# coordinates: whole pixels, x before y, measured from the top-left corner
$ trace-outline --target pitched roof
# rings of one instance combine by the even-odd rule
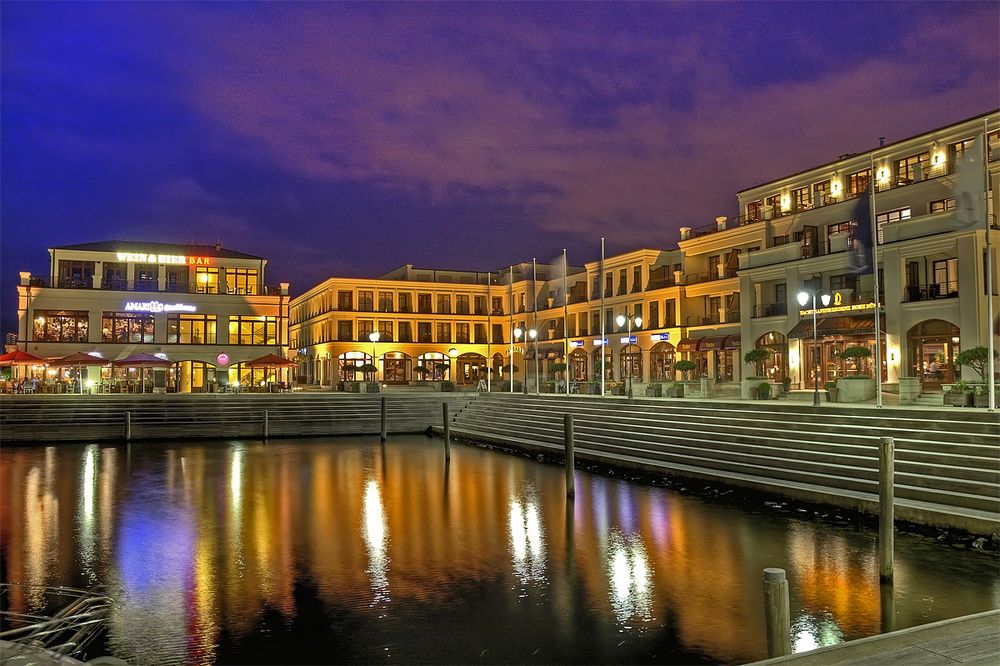
[[[249,254],[212,245],[160,243],[143,241],[130,241],[112,240],[53,247],[57,250],[72,250],[102,252],[132,252],[143,251],[147,253],[183,255],[260,260],[264,258]]]

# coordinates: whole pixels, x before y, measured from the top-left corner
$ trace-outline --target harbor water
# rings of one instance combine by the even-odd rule
[[[258,441],[108,444],[5,447],[0,458],[0,578],[18,584],[4,602],[14,612],[45,613],[42,586],[109,586],[120,598],[92,655],[107,652],[135,664],[270,663],[740,663],[766,658],[762,574],[765,567],[786,568],[791,592],[792,643],[796,651],[999,607],[1000,583],[995,555],[956,549],[919,535],[898,534],[894,587],[879,588],[876,533],[856,520],[775,511],[761,500],[735,505],[577,470],[575,499],[566,499],[563,468],[492,450],[456,445],[446,466],[440,439],[400,435],[381,445],[377,437]]]

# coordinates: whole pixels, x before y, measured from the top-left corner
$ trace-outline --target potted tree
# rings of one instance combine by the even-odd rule
[[[989,350],[984,346],[978,346],[961,351],[955,358],[956,364],[960,366],[969,366],[979,375],[980,381],[985,382],[986,378]],[[1000,358],[1000,352],[994,351],[994,358]]]
[[[662,397],[662,384],[658,383],[651,383],[646,386],[645,391],[646,396],[651,397]]]
[[[564,389],[565,387],[557,376],[560,373],[564,373],[567,367],[565,363],[559,362],[549,364],[548,369],[548,373],[551,378],[549,382],[546,382],[546,392],[556,393],[560,388]]]
[[[840,402],[859,402],[875,397],[875,381],[868,373],[862,374],[863,361],[871,357],[872,353],[869,348],[860,346],[852,346],[844,349],[839,354],[840,358],[848,362],[853,362],[855,368],[853,374],[844,375],[838,383]]]
[[[744,363],[754,366],[755,378],[765,378],[763,367],[764,362],[768,359],[771,354],[766,348],[756,347],[747,351],[744,355]]]
[[[378,384],[375,380],[375,375],[377,371],[377,367],[373,364],[369,363],[365,363],[357,368],[357,371],[363,374],[365,378],[363,385],[360,392],[374,393],[378,391]]]
[[[829,381],[824,384],[824,388],[826,392],[828,401],[834,403],[838,402],[838,395],[839,391],[837,383],[832,381]]]
[[[692,361],[685,359],[683,359],[675,362],[674,368],[681,373],[684,378],[684,381],[691,381],[690,373],[696,369],[697,365]],[[684,397],[685,391],[684,384],[680,383],[676,383],[675,393],[676,397]]]
[[[781,381],[782,385],[783,393],[789,393],[791,381],[790,377],[786,376],[783,376]]]

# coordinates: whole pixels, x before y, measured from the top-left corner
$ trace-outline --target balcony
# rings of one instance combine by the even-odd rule
[[[195,282],[165,282],[161,290],[159,280],[129,280],[108,278],[103,280],[98,288],[94,286],[92,277],[78,278],[63,276],[53,276],[49,277],[31,276],[28,285],[32,287],[68,289],[85,289],[103,291],[123,291],[130,292],[246,295],[256,295],[256,285],[249,287],[228,286]],[[266,285],[261,288],[260,295],[281,295],[282,291],[280,285]]]
[[[757,304],[754,308],[753,318],[757,318],[787,315],[787,303],[772,303],[770,304]]]
[[[913,302],[931,300],[954,298],[958,297],[958,281],[948,281],[946,282],[938,282],[921,285],[909,285],[904,288],[903,298],[903,302]]]

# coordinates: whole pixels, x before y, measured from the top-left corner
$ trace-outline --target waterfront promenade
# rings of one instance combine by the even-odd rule
[[[873,665],[924,666],[953,664],[994,665],[1000,660],[1000,610],[992,610],[977,614],[941,621],[847,642],[807,652],[755,662],[752,666],[794,666]]]

